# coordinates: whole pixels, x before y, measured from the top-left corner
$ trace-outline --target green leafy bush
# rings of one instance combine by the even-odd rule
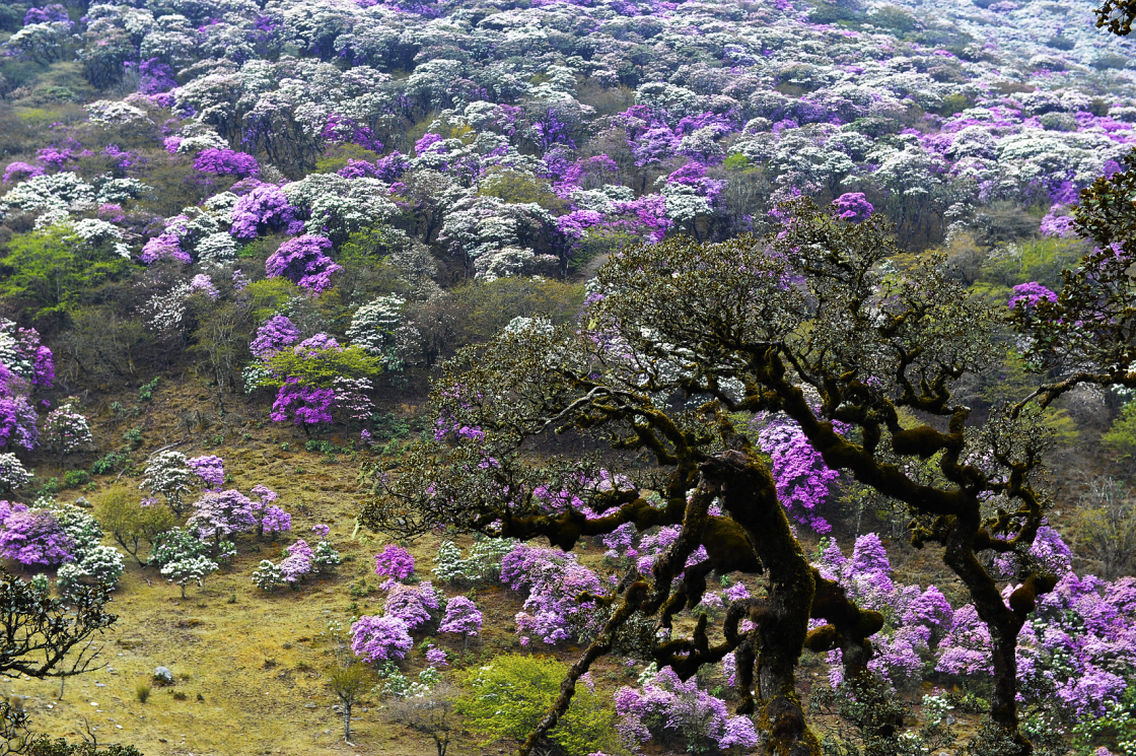
[[[568,666],[554,659],[512,654],[500,656],[489,666],[473,670],[464,679],[465,694],[458,699],[457,709],[465,718],[465,725],[470,731],[486,737],[485,744],[505,740],[521,742],[534,730],[545,712],[557,696]],[[568,710],[547,737],[569,756],[584,756],[599,751],[613,751],[619,749],[614,727],[615,712],[608,700],[596,693],[585,681],[580,681]]]

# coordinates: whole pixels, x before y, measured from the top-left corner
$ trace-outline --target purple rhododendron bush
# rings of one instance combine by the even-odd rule
[[[391,753],[623,756],[628,754],[793,755],[1136,756],[1136,47],[1130,37],[1136,2],[961,1],[695,0],[229,0],[0,4],[0,683],[0,734],[9,753]]]

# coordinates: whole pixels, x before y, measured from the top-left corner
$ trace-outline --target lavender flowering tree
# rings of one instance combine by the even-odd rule
[[[397,618],[381,616],[363,616],[351,625],[352,640],[351,645],[352,652],[363,661],[370,663],[382,660],[392,660],[404,658],[411,647],[412,641],[406,623]]]
[[[462,637],[463,649],[467,647],[469,638],[477,636],[483,621],[483,615],[472,600],[464,596],[454,596],[447,601],[445,611],[437,632],[457,634]]]
[[[394,544],[389,544],[375,558],[375,573],[395,580],[406,580],[414,573],[415,561],[412,555],[406,550]]]
[[[201,485],[206,489],[212,491],[219,491],[224,482],[225,477],[222,458],[212,455],[205,455],[187,459],[186,464],[201,480]]]
[[[24,505],[0,502],[0,557],[17,561],[24,565],[56,566],[74,560],[75,543],[61,526],[52,512],[42,509],[30,509]]]
[[[194,530],[202,540],[212,539],[216,543],[220,543],[221,539],[255,529],[258,523],[253,511],[253,505],[250,499],[234,489],[223,491],[207,491],[192,505],[193,513],[186,523],[186,528]]]
[[[332,261],[325,253],[331,246],[331,241],[325,237],[313,235],[303,235],[285,242],[266,260],[266,270],[269,277],[285,277],[317,296],[331,286],[330,276],[343,268]]]

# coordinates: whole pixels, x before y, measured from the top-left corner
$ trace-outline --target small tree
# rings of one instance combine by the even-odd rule
[[[185,585],[190,582],[196,582],[200,587],[205,577],[219,569],[219,565],[205,556],[196,556],[171,562],[162,567],[160,571],[171,582],[178,584],[181,589],[181,598],[186,598]]]
[[[148,462],[140,488],[149,491],[155,497],[161,495],[175,516],[181,517],[185,508],[185,500],[193,484],[193,473],[184,454],[169,449],[153,455]]]
[[[51,598],[40,588],[0,570],[0,633],[5,640],[0,646],[0,674],[12,675],[21,673],[38,679],[57,678],[61,679],[60,698],[63,694],[62,684],[66,678],[91,670],[99,649],[92,641],[95,636],[118,620],[116,616],[105,611],[107,592],[102,586],[81,588],[66,600]],[[0,711],[4,717],[3,730],[20,725],[19,717],[10,720],[11,708]],[[77,653],[68,657],[75,649]]]
[[[194,529],[202,539],[212,538],[217,544],[224,537],[253,530],[258,524],[253,512],[253,505],[249,498],[233,488],[221,492],[207,491],[193,505],[194,513],[185,524],[188,529]]]
[[[31,476],[20,461],[13,453],[0,453],[0,489],[7,493],[23,487],[30,481]]]
[[[351,649],[353,654],[368,663],[383,660],[403,659],[413,644],[406,624],[403,620],[391,617],[361,616],[351,627]]]
[[[393,544],[388,544],[382,552],[375,556],[375,571],[377,575],[399,580],[406,580],[415,570],[415,561],[412,555],[405,549]]]
[[[330,278],[332,274],[342,271],[342,267],[332,261],[324,252],[332,247],[330,239],[314,235],[304,235],[286,241],[266,260],[266,272],[269,277],[285,277],[317,296],[331,286]]]
[[[455,596],[447,602],[445,612],[437,632],[458,634],[462,636],[463,650],[467,647],[469,637],[477,635],[482,625],[482,614],[477,608],[475,602],[464,596]]]
[[[369,670],[362,664],[355,661],[344,667],[337,667],[328,677],[328,684],[339,700],[343,719],[344,733],[344,740],[350,744],[351,732],[350,726],[352,711],[355,704],[360,695],[371,685]]]
[[[350,727],[352,710],[359,697],[372,683],[370,670],[357,659],[357,655],[344,632],[341,624],[334,620],[329,622],[326,634],[332,644],[331,650],[335,658],[335,667],[328,673],[327,684],[339,699],[344,726],[344,740],[349,743],[351,734]]]
[[[150,560],[159,566],[161,574],[181,586],[181,596],[185,597],[185,585],[191,581],[201,585],[204,578],[219,568],[217,562],[208,557],[211,546],[197,538],[191,533],[179,528],[173,528],[160,536],[155,542],[151,552]],[[236,551],[231,542],[223,541],[214,545],[220,559],[230,555]]]
[[[453,733],[461,728],[455,716],[455,702],[459,691],[449,683],[443,682],[433,688],[429,696],[421,696],[395,697],[387,703],[386,715],[391,723],[403,726],[432,739],[437,750],[437,756],[445,756]]]
[[[464,680],[466,692],[457,702],[457,711],[465,717],[464,724],[471,732],[486,736],[485,744],[503,740],[510,740],[521,743],[533,732],[560,691],[562,681],[567,671],[567,665],[554,659],[545,659],[524,655],[504,655],[496,658],[490,666],[472,670]],[[595,692],[586,686],[581,686],[573,697],[567,711],[546,737],[561,747],[571,756],[582,756],[607,749],[614,750],[618,748],[613,737],[615,713]]]
[[[41,445],[57,453],[60,457],[81,450],[93,441],[87,418],[77,411],[77,397],[69,397],[65,402],[48,414],[44,421],[40,436]]]
[[[150,506],[141,506],[128,489],[120,487],[109,490],[95,505],[96,519],[124,550],[134,558],[140,566],[145,566],[150,562],[139,557],[139,553],[144,543],[152,546],[161,534],[173,528],[176,522],[172,513],[166,507]]]

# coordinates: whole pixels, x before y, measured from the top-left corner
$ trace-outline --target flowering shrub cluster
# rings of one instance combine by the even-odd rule
[[[362,616],[351,625],[352,640],[351,648],[354,655],[367,663],[404,658],[411,647],[413,642],[406,624],[403,620],[394,617],[380,616]]]
[[[258,175],[259,169],[255,158],[251,155],[226,149],[208,149],[198,152],[194,160],[194,169],[203,172],[221,175],[231,175],[243,178]]]
[[[331,286],[331,276],[342,270],[342,266],[335,263],[325,253],[331,246],[331,241],[325,237],[314,235],[303,235],[285,242],[266,260],[266,272],[269,277],[283,277],[308,290],[314,295],[318,295]]]
[[[461,549],[451,541],[444,541],[439,547],[434,559],[435,567],[432,572],[438,580],[468,584],[477,584],[494,583],[499,579],[502,559],[519,545],[514,539],[498,539],[484,538],[475,542],[471,548],[468,557],[463,558]]]
[[[40,433],[40,441],[43,446],[62,455],[70,454],[89,446],[93,441],[87,418],[76,410],[77,398],[69,397],[66,401],[55,408],[45,417]]]
[[[726,703],[700,689],[695,678],[683,683],[670,667],[659,670],[652,664],[640,675],[637,688],[623,687],[615,695],[616,710],[620,717],[618,730],[626,746],[640,754],[642,745],[656,738],[676,737],[685,743],[685,750],[697,753],[715,750],[728,751],[735,747],[746,749],[756,747],[759,735],[749,717],[728,714]]]
[[[549,646],[574,638],[587,639],[598,630],[600,620],[595,600],[579,600],[581,594],[590,594],[597,597],[606,594],[606,588],[596,574],[578,563],[576,556],[558,550],[519,544],[502,559],[500,581],[511,589],[526,595],[523,611],[516,613],[517,632],[523,645],[528,645],[534,636]]]
[[[376,574],[398,580],[405,580],[413,574],[415,569],[415,561],[412,555],[405,549],[393,544],[388,544],[375,558],[375,570]]]
[[[101,545],[102,531],[95,519],[87,512],[76,506],[58,503],[49,499],[40,499],[30,508],[23,504],[0,501],[0,558],[14,560],[27,567],[57,567],[57,582],[61,595],[68,598],[82,585],[97,583],[112,590],[125,568],[122,554],[115,548]]]
[[[0,319],[0,449],[22,448],[29,451],[37,446],[39,439],[38,419],[30,397],[36,387],[51,388],[55,377],[53,352],[41,343],[39,334],[34,328],[20,328],[12,320]]]
[[[314,549],[303,539],[299,539],[282,552],[282,562],[276,563],[266,559],[261,561],[252,577],[254,584],[266,591],[272,591],[282,583],[294,588],[310,574],[319,574],[329,571],[342,562],[342,558],[327,539],[328,526],[320,524],[313,527],[320,539]]]
[[[74,559],[74,542],[61,526],[52,512],[45,509],[29,509],[25,504],[0,502],[0,557],[17,561],[26,566],[56,566]]]

